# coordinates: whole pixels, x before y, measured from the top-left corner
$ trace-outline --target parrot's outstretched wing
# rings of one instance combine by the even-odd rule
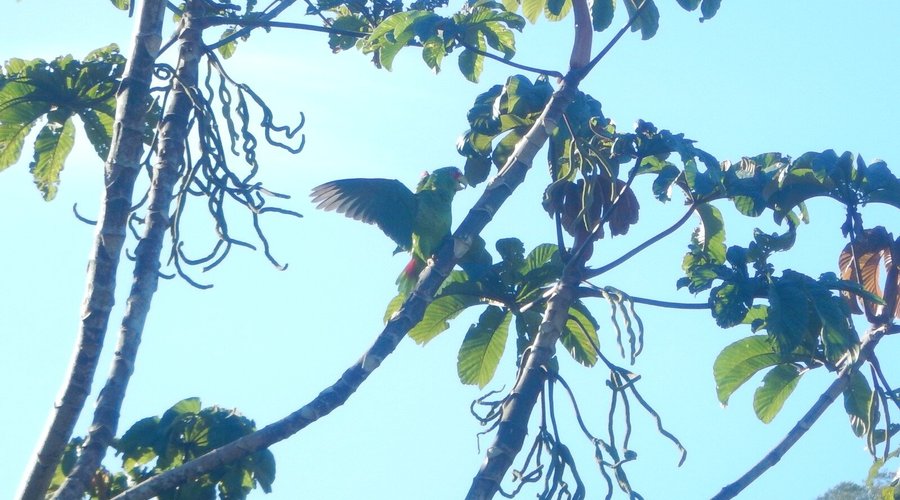
[[[341,213],[350,218],[378,226],[383,232],[405,250],[410,250],[412,243],[412,233],[417,201],[414,193],[397,180],[358,178],[332,181],[314,188],[311,193],[313,203],[318,203],[316,208]]]

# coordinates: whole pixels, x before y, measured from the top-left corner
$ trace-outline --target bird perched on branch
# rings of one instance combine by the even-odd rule
[[[318,204],[316,208],[341,213],[350,218],[377,226],[398,245],[396,252],[408,251],[412,258],[396,281],[401,293],[408,294],[415,285],[421,272],[429,259],[445,237],[449,235],[451,227],[451,203],[456,192],[467,187],[467,179],[457,167],[445,167],[436,170],[432,173],[424,172],[414,193],[397,180],[373,178],[344,179],[328,182],[313,189],[311,193],[312,201]]]

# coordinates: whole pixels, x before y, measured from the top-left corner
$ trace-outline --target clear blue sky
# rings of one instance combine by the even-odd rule
[[[441,75],[431,75],[414,49],[400,54],[391,73],[375,69],[360,53],[330,54],[322,34],[278,31],[254,35],[227,64],[233,77],[254,87],[284,123],[306,113],[306,149],[297,157],[269,150],[261,154],[265,186],[295,195],[283,205],[306,215],[301,221],[274,215],[263,220],[276,256],[291,266],[284,273],[273,269],[259,253],[236,249],[222,266],[198,279],[216,286],[201,292],[178,280],[162,282],[153,305],[122,420],[123,430],[137,419],[160,413],[182,397],[199,396],[205,405],[236,407],[263,426],[308,402],[361,354],[381,329],[381,317],[404,259],[390,256],[394,245],[374,228],[312,209],[306,195],[311,187],[334,178],[361,176],[398,178],[412,185],[422,170],[463,162],[455,151],[455,139],[466,127],[465,114],[475,96],[515,71],[489,60],[480,84],[466,83],[449,58]],[[694,139],[721,160],[776,150],[793,155],[829,148],[885,159],[895,172],[900,159],[898,40],[896,33],[900,4],[884,0],[861,3],[726,0],[716,18],[702,24],[670,0],[658,0],[663,17],[658,35],[648,43],[627,35],[581,87],[603,102],[605,114],[624,128],[641,118]],[[407,340],[341,409],[273,449],[279,468],[271,499],[430,498],[437,500],[462,498],[483,456],[476,449],[477,423],[469,417],[469,404],[481,392],[458,384],[455,353],[472,317],[464,317],[424,349]],[[0,270],[0,379],[5,380],[0,425],[5,432],[0,497],[11,497],[63,378],[75,338],[93,229],[72,217],[72,204],[89,217],[96,213],[102,185],[102,164],[82,139],[67,164],[57,200],[43,202],[28,175],[28,150],[20,163],[0,174],[0,227],[5,265]],[[640,458],[627,472],[645,498],[707,498],[754,464],[812,404],[832,378],[824,372],[807,375],[774,423],[764,426],[752,413],[753,379],[722,409],[716,398],[711,365],[720,348],[750,333],[747,329],[719,330],[707,313],[640,309],[646,329],[646,349],[633,369],[642,375],[642,392],[689,451],[685,465],[677,469],[678,452],[655,432],[652,420],[636,411],[633,446]],[[0,6],[4,27],[0,57],[49,58],[69,52],[78,58],[95,48],[115,41],[127,52],[132,21],[103,1],[77,6],[63,0],[25,0]],[[813,498],[841,480],[862,480],[869,463],[863,442],[853,437],[839,402],[777,466],[747,490],[742,499]],[[686,227],[599,284],[615,285],[637,296],[691,301],[674,287],[691,228]],[[540,156],[530,177],[483,234],[488,241],[516,234],[530,247],[553,239],[553,226],[538,206],[546,176]],[[836,269],[842,212],[831,203],[816,203],[792,257],[778,263],[814,275]],[[565,70],[570,20],[554,26],[542,21],[519,36],[517,62]],[[678,219],[682,207],[642,200],[641,224],[626,237],[601,242],[593,263],[602,264]],[[595,429],[605,429],[606,372],[563,363],[564,375],[576,386]],[[583,458],[580,469],[596,499],[604,490],[592,462],[590,445],[566,423],[565,442]],[[98,381],[104,380],[131,274],[125,264]],[[753,226],[776,230],[768,216],[745,222],[728,209],[729,243],[746,245]],[[186,243],[199,256],[215,236],[197,205],[196,233]],[[897,339],[887,339],[879,349],[890,380],[900,380]],[[591,304],[601,324],[601,343],[615,353],[613,331],[605,321],[607,305]],[[506,356],[490,388],[510,387],[514,373],[513,358]],[[867,224],[881,223],[897,233],[896,216],[886,211],[864,211]],[[458,195],[454,216],[460,221],[482,186]],[[249,226],[232,223],[238,236],[252,237]],[[84,433],[90,416],[86,413],[77,430]],[[610,34],[601,34],[594,44],[602,47]]]

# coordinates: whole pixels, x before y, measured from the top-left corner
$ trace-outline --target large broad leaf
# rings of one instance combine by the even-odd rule
[[[545,17],[551,21],[558,21],[566,17],[572,7],[572,0],[547,0],[544,11]]]
[[[725,244],[725,233],[723,219],[721,212],[715,207],[706,203],[696,206],[696,213],[700,218],[701,222],[695,235],[696,241],[701,247],[712,259],[716,263],[720,264],[725,262],[726,245]]]
[[[784,403],[794,390],[803,372],[796,366],[792,364],[783,364],[775,367],[764,376],[762,384],[755,392],[753,404],[755,413],[759,419],[765,423],[770,423],[782,408]]]
[[[720,401],[723,405],[727,405],[730,396],[753,375],[764,368],[777,365],[783,362],[782,358],[777,354],[766,336],[752,336],[740,340],[724,348],[714,362],[713,372],[717,387],[717,394]]]
[[[129,473],[136,467],[142,466],[157,456],[159,451],[156,447],[159,440],[159,417],[149,417],[140,420],[130,427],[115,444],[116,452],[122,456],[124,470]]]
[[[479,318],[478,323],[470,327],[459,351],[457,368],[460,379],[464,384],[476,384],[482,388],[492,379],[503,352],[508,335],[510,322],[513,316],[511,312],[496,306],[488,306]]]
[[[703,0],[701,7],[701,12],[703,16],[700,21],[712,18],[717,12],[721,4],[721,0]]]
[[[702,0],[677,0],[679,5],[686,10],[691,11],[695,10],[700,4]]]
[[[30,165],[30,169],[36,185],[42,194],[45,200],[51,200],[55,197],[64,163],[74,144],[75,127],[70,116],[61,123],[57,122],[51,122],[44,126],[38,134],[34,146],[34,159]]]
[[[877,415],[877,412],[870,411],[870,407],[876,402],[873,399],[873,393],[865,376],[858,371],[853,371],[850,375],[850,379],[848,387],[844,391],[844,408],[850,418],[850,422],[854,433],[858,436],[862,436],[871,431],[872,427],[877,421],[873,421],[873,413]]]
[[[592,26],[595,31],[600,32],[605,30],[610,26],[614,16],[615,6],[615,0],[593,0],[591,7]]]
[[[576,361],[585,366],[593,366],[598,358],[597,350],[599,346],[599,340],[597,334],[598,324],[583,303],[577,301],[569,311],[569,318],[560,337],[560,341],[567,351]]]
[[[803,343],[809,332],[809,301],[801,283],[793,279],[779,279],[770,286],[768,297],[769,301],[769,307],[767,328],[769,333],[775,339],[781,353],[785,356]]]
[[[470,49],[465,49],[460,55],[458,61],[459,68],[464,77],[473,83],[477,83],[481,73],[483,70],[484,56]],[[484,51],[484,42],[479,36],[472,45],[479,50]]]
[[[108,155],[112,137],[114,118],[114,114],[102,112],[94,109],[78,113],[84,125],[85,131],[89,140],[100,158],[106,159]]]
[[[160,426],[163,430],[169,428],[173,422],[181,418],[185,415],[198,413],[201,409],[201,400],[197,397],[192,397],[181,400],[164,413],[160,420]]]
[[[522,13],[527,20],[532,23],[535,23],[540,15],[544,10],[547,0],[522,0]]]
[[[104,160],[108,152],[115,106],[115,92],[118,87],[118,79],[124,70],[125,60],[114,44],[91,52],[80,62],[69,55],[59,57],[49,62],[42,59],[27,60],[11,59],[5,63],[0,74],[0,78],[4,83],[0,88],[0,171],[18,161],[27,135],[43,117],[46,122],[37,135],[34,147],[35,156],[30,166],[35,182],[45,199],[50,200],[55,196],[64,162],[73,145],[75,128],[71,118],[78,113],[86,127],[89,139]]]
[[[629,16],[634,16],[640,6],[643,4],[642,8],[631,28],[632,31],[641,31],[642,40],[646,40],[652,38],[658,30],[660,14],[653,0],[624,0],[625,6],[628,12]]]
[[[410,330],[408,336],[421,345],[428,342],[442,332],[449,328],[449,320],[453,319],[465,309],[480,302],[477,296],[449,295],[435,299],[426,309],[422,320]]]
[[[890,270],[893,265],[893,257],[891,251],[893,244],[893,236],[882,226],[878,226],[864,231],[862,235],[856,239],[856,244],[854,248],[848,243],[840,254],[839,263],[841,279],[861,283],[865,290],[879,298],[883,297],[881,274],[882,267],[886,270]],[[863,299],[857,295],[844,292],[842,294],[851,310],[856,313],[862,313],[861,305],[865,305]],[[900,301],[888,307],[893,307],[894,317],[900,317]],[[892,285],[900,288],[900,275]],[[858,264],[861,278],[857,278],[856,268]],[[857,259],[854,263],[854,254]]]
[[[428,67],[436,73],[440,72],[440,66],[445,54],[444,41],[438,36],[429,37],[423,44],[422,51],[422,56]]]

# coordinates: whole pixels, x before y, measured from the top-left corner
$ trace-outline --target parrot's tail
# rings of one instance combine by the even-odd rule
[[[425,263],[414,257],[413,257],[404,268],[396,282],[399,292],[404,295],[408,295],[413,289],[417,283],[419,275],[425,267]]]

